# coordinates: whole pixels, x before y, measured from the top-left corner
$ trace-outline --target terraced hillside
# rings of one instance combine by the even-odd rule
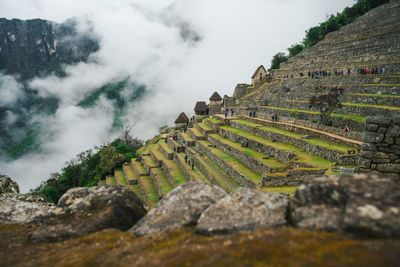
[[[172,130],[154,143],[147,144],[141,151],[140,156],[129,164],[124,165],[122,169],[115,170],[114,177],[108,177],[102,184],[119,184],[127,186],[141,197],[149,207],[153,207],[159,199],[175,187],[189,180],[195,180],[217,185],[230,192],[239,187],[259,188],[263,190],[290,193],[300,184],[308,179],[325,173],[334,171],[341,165],[346,166],[355,164],[355,155],[348,153],[359,149],[359,142],[331,134],[317,131],[292,125],[290,130],[284,128],[288,125],[243,116],[227,120],[217,115],[212,117],[204,119],[187,130]]]
[[[343,88],[345,92],[339,97],[342,107],[335,110],[332,115],[332,128],[327,127],[322,130],[339,134],[343,130],[337,129],[349,125],[351,130],[350,137],[356,139],[361,140],[366,118],[366,116],[377,115],[391,115],[400,114],[400,1],[391,1],[390,3],[376,8],[340,30],[327,35],[325,39],[314,46],[305,50],[281,65],[280,69],[272,72],[272,81],[263,84],[253,89],[251,93],[239,99],[235,99],[237,111],[243,114],[249,114],[249,108],[256,108],[258,117],[271,119],[272,114],[276,114],[283,121],[288,121],[315,127],[321,127],[315,124],[319,119],[319,109],[311,108],[309,101],[312,96],[318,93],[317,87],[322,87],[327,91],[331,88],[336,87]]]

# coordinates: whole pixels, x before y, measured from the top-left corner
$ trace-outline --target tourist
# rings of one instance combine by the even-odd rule
[[[344,137],[347,137],[349,133],[350,129],[348,125],[347,124],[344,128]]]
[[[235,112],[234,111],[233,107],[231,110],[231,116],[233,117]]]
[[[229,113],[228,109],[225,109],[224,114],[226,120],[228,116],[228,111]]]

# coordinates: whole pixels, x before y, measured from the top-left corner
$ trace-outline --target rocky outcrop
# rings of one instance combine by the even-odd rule
[[[53,241],[62,240],[73,237],[83,236],[103,229],[112,228],[123,230],[127,230],[145,215],[145,209],[140,199],[131,191],[127,188],[122,186],[106,186],[102,187],[82,188],[72,189],[65,193],[59,201],[57,207],[53,212],[50,217],[43,219],[40,226],[31,234],[31,240],[35,242],[42,241]]]
[[[287,196],[277,193],[269,193],[247,188],[240,188],[231,196],[227,196],[223,199],[210,207],[202,213],[196,228],[197,232],[208,235],[223,234],[227,234],[257,229],[261,227],[274,227],[286,224],[286,218],[289,200]]]
[[[210,206],[216,203],[223,198],[227,196],[227,193],[217,187],[206,184],[194,182],[189,182],[176,188],[164,197],[157,205],[154,209],[150,210],[148,214],[140,221],[129,230],[137,235],[145,235],[160,232],[162,232],[186,226],[195,225],[201,214]]]
[[[364,237],[375,237],[396,238],[400,237],[400,194],[399,190],[400,182],[396,181],[392,179],[369,175],[356,175],[338,178],[334,177],[316,179],[300,187],[296,192],[291,201],[290,208],[290,214],[293,225],[298,227],[311,229],[346,232],[352,233]]]
[[[9,177],[8,176],[0,175],[0,194],[7,193],[19,193],[19,188],[18,184]]]
[[[0,223],[11,224],[24,224],[37,222],[44,217],[48,217],[54,210],[54,206],[44,201],[42,198],[30,195],[10,193],[4,193],[0,195]]]

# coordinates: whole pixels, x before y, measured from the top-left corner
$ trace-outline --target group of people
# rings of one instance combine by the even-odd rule
[[[332,72],[332,71],[323,70],[311,71],[308,72],[308,77],[314,79],[325,77],[331,77],[332,75],[339,76],[346,76],[359,75],[378,74],[382,75],[388,73],[392,73],[394,72],[393,68],[379,67],[363,67],[365,68],[349,69],[339,69]],[[300,76],[302,77],[305,75],[302,73],[300,73]],[[284,78],[288,77],[290,76],[284,76],[286,77]]]
[[[256,111],[250,111],[249,113],[249,117],[255,118],[256,116]]]
[[[224,111],[224,113],[225,119],[229,117],[233,117],[235,114],[235,113],[234,109],[225,108]]]

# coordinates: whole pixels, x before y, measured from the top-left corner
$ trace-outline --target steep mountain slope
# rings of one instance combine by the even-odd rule
[[[87,34],[78,34],[76,22],[73,20],[69,20],[61,24],[40,19],[28,20],[21,20],[15,19],[9,20],[2,18],[0,21],[0,69],[7,74],[19,74],[24,79],[28,79],[38,75],[45,74],[54,71],[60,71],[60,64],[71,64],[87,60],[88,56],[99,49],[98,41],[92,36]]]

